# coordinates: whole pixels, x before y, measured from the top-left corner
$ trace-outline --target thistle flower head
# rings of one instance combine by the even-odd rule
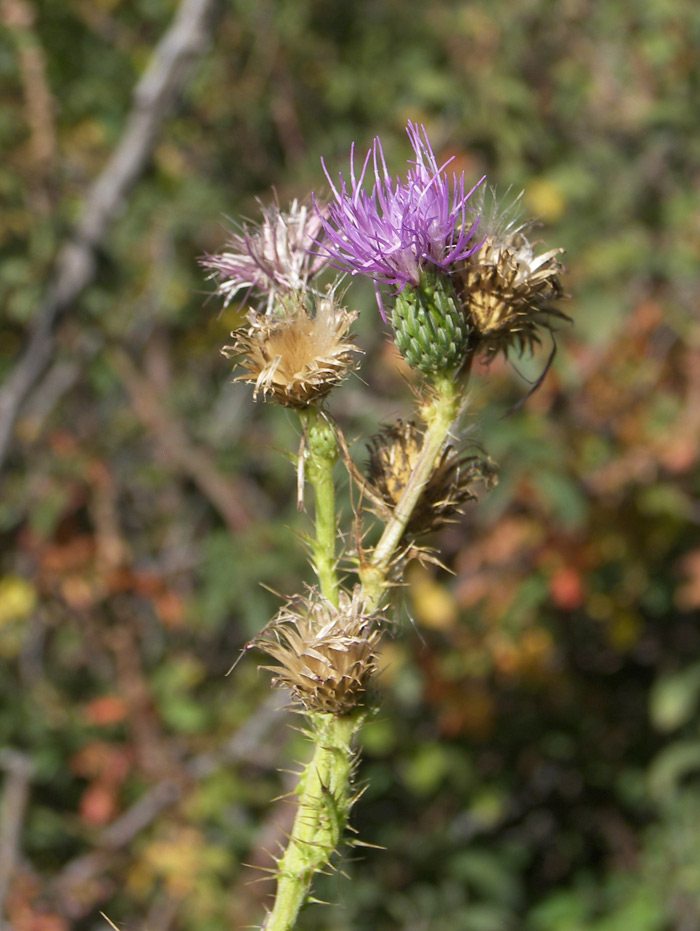
[[[479,246],[474,241],[477,218],[468,201],[475,187],[467,192],[464,173],[449,180],[444,173],[449,161],[439,166],[424,127],[409,122],[407,130],[415,155],[404,180],[391,177],[387,168],[380,139],[376,138],[364,161],[359,177],[355,173],[353,144],[349,187],[341,173],[339,188],[334,184],[324,163],[324,171],[334,194],[325,213],[317,212],[326,238],[321,250],[331,265],[353,274],[362,274],[374,279],[380,308],[384,314],[378,285],[389,284],[401,291],[406,285],[419,286],[423,270],[445,271],[466,258]],[[375,183],[369,193],[363,187],[371,163]]]
[[[346,714],[361,704],[370,678],[376,670],[376,653],[381,634],[376,617],[365,613],[358,593],[348,594],[341,591],[337,608],[313,589],[308,598],[298,597],[281,609],[273,620],[251,644],[266,652],[276,664],[262,667],[274,673],[273,685],[289,688],[295,700],[309,712],[328,713],[336,715]]]
[[[476,456],[464,456],[447,446],[439,458],[406,527],[406,533],[413,538],[434,530],[456,519],[468,502],[476,498],[475,485],[482,481],[488,488],[496,483],[496,470],[492,461]],[[369,442],[368,479],[373,489],[392,511],[398,503],[418,460],[423,444],[423,431],[415,422],[400,420],[384,429]]]
[[[354,354],[360,351],[350,342],[347,333],[357,315],[337,306],[332,292],[315,300],[315,315],[311,315],[305,303],[294,295],[278,302],[279,309],[284,311],[284,316],[271,317],[251,312],[248,324],[233,333],[235,343],[222,349],[225,355],[236,358],[246,371],[235,379],[254,384],[254,400],[260,394],[265,399],[293,408],[302,409],[326,396],[356,365]]]
[[[484,238],[479,247],[466,261],[455,276],[455,287],[461,299],[465,316],[476,348],[488,361],[500,352],[505,355],[512,346],[522,354],[541,342],[541,329],[552,331],[556,319],[569,320],[556,304],[564,297],[560,279],[562,268],[558,258],[564,251],[559,248],[537,255],[527,235],[532,222],[522,222],[520,203],[522,194],[504,208],[499,208],[492,191],[490,206],[485,203],[488,193],[482,195],[482,232]]]
[[[262,221],[256,225],[243,225],[239,232],[232,233],[224,250],[220,254],[206,256],[200,261],[203,266],[211,270],[211,277],[218,281],[217,293],[224,297],[226,306],[240,291],[245,291],[244,302],[252,292],[256,299],[256,309],[271,313],[278,297],[306,291],[309,281],[327,264],[323,257],[310,251],[323,234],[322,224],[323,208],[312,209],[294,199],[287,211],[282,211],[276,203],[266,207],[261,205]]]

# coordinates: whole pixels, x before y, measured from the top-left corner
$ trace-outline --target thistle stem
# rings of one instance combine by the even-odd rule
[[[337,607],[339,591],[336,562],[336,539],[337,535],[335,493],[333,470],[338,457],[336,437],[331,426],[317,408],[310,408],[301,415],[306,431],[306,452],[305,475],[314,491],[315,525],[315,535],[312,545],[314,563],[322,594]]]
[[[309,714],[314,749],[313,757],[302,772],[296,792],[299,796],[298,808],[289,842],[278,866],[278,882],[274,906],[264,925],[265,931],[293,931],[298,913],[308,896],[314,876],[328,865],[342,838],[353,800],[351,793],[353,761],[352,740],[361,723],[361,716],[320,714]],[[305,433],[305,476],[314,491],[315,529],[312,545],[314,563],[322,595],[337,607],[339,602],[339,590],[336,561],[336,538],[337,534],[333,470],[338,457],[336,436],[331,426],[317,408],[310,408],[301,415]]]
[[[338,717],[327,714],[317,714],[310,717],[315,745],[314,755],[303,771],[297,789],[299,804],[294,824],[287,848],[278,865],[278,882],[275,903],[263,927],[267,931],[290,931],[294,929],[299,911],[306,900],[315,874],[327,867],[342,838],[353,801],[351,790],[354,755],[352,749],[352,739],[361,722],[360,718],[349,715]]]
[[[371,603],[377,605],[381,599],[391,559],[403,536],[411,516],[432,473],[437,459],[459,414],[468,375],[468,371],[463,379],[455,380],[448,376],[434,383],[434,395],[422,413],[427,426],[421,450],[413,470],[400,498],[389,519],[367,565],[360,570],[360,577],[365,591]]]
[[[288,846],[279,862],[278,883],[274,906],[264,925],[265,931],[293,931],[301,907],[307,900],[314,876],[328,866],[345,830],[352,802],[353,739],[362,722],[362,715],[336,716],[316,713],[309,716],[314,747],[313,757],[302,772],[297,789],[299,804]],[[387,524],[367,566],[363,567],[360,576],[368,604],[377,606],[381,600],[391,560],[459,412],[466,382],[446,377],[435,384],[433,396],[422,412],[427,428],[419,457],[402,495]],[[323,595],[338,606],[335,494],[332,472],[337,458],[337,442],[332,428],[317,409],[309,409],[303,416],[306,433],[306,476],[315,493],[315,536],[312,546],[316,570]]]

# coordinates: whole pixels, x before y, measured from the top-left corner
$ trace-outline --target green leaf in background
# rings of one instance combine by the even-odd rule
[[[668,732],[678,729],[698,713],[700,702],[700,664],[695,664],[680,671],[663,675],[655,682],[650,692],[649,705],[651,721],[659,731]]]

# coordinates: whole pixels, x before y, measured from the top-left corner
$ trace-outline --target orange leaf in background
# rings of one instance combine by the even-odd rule
[[[461,578],[457,587],[457,596],[459,603],[462,608],[468,608],[473,607],[488,596],[492,588],[492,580],[484,571],[480,573]]]
[[[69,763],[72,773],[84,778],[92,778],[96,777],[114,783],[118,783],[124,780],[130,769],[133,761],[133,753],[129,748],[122,745],[113,744],[100,740],[93,740],[88,743],[70,759]]]
[[[113,783],[99,780],[87,786],[80,799],[79,811],[80,819],[90,825],[101,826],[107,824],[114,818],[117,812],[117,789]]]
[[[68,931],[69,925],[67,920],[61,916],[56,914],[46,913],[30,910],[25,910],[17,917],[12,919],[12,926],[15,931]]]
[[[133,590],[147,598],[154,598],[162,591],[163,585],[163,580],[159,575],[153,572],[141,571],[133,572],[132,580]]]
[[[464,733],[475,739],[486,740],[491,736],[495,721],[495,707],[493,696],[481,686],[461,683],[452,685],[446,701],[438,707],[438,724],[441,734],[447,737],[454,737]]]
[[[583,577],[579,570],[571,566],[563,566],[556,570],[550,579],[549,587],[552,601],[557,608],[566,611],[572,611],[582,606],[585,600],[585,591]]]
[[[154,598],[154,606],[159,618],[164,626],[170,628],[176,628],[182,626],[184,618],[184,601],[180,596],[171,590],[166,590]]]
[[[94,579],[88,579],[78,575],[68,575],[61,579],[59,587],[61,595],[68,607],[77,611],[89,609],[100,601],[103,594],[102,589],[98,581]]]
[[[88,722],[99,726],[103,726],[118,723],[124,720],[128,713],[129,707],[127,703],[121,696],[115,695],[105,695],[97,698],[90,702],[85,708],[85,716]]]
[[[532,519],[520,517],[502,518],[481,545],[484,561],[488,564],[508,564],[538,543],[542,535],[542,528]]]
[[[75,455],[79,448],[78,442],[72,434],[65,430],[55,430],[49,435],[48,440],[52,452],[59,456],[65,457]]]
[[[40,555],[40,561],[41,569],[48,572],[62,573],[71,570],[78,570],[91,563],[94,558],[95,548],[95,540],[92,535],[84,534],[77,534],[65,543],[46,545]]]
[[[659,451],[659,461],[666,470],[674,475],[680,475],[686,473],[696,465],[700,452],[697,438],[691,434],[684,436],[673,436]]]

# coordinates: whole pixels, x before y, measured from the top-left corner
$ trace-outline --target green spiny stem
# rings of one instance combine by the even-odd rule
[[[412,513],[434,468],[436,460],[449,436],[450,430],[459,414],[468,375],[467,371],[462,379],[456,380],[448,376],[434,383],[435,394],[431,402],[422,412],[427,426],[421,451],[412,473],[371,557],[369,564],[360,570],[360,577],[370,604],[378,605],[385,586],[387,572],[393,555],[400,542]]]
[[[287,848],[278,865],[278,882],[275,903],[264,925],[265,931],[290,931],[294,929],[299,911],[307,899],[314,876],[328,866],[342,838],[353,801],[351,786],[354,761],[352,739],[361,722],[360,718],[349,716],[338,717],[317,714],[310,717],[315,745],[314,755],[301,775],[297,791],[299,798],[297,814]]]
[[[264,925],[265,931],[293,931],[299,911],[307,899],[315,874],[328,866],[345,830],[352,802],[353,738],[361,723],[361,716],[310,715],[315,747],[313,757],[301,775],[298,787],[299,806],[287,849],[279,862],[278,886],[274,905]],[[361,580],[369,603],[377,606],[381,600],[391,559],[404,533],[407,524],[459,412],[466,381],[447,377],[436,382],[434,397],[423,413],[427,427],[421,452],[413,472],[372,556],[371,563],[360,572]],[[317,410],[311,409],[304,414],[307,448],[306,475],[315,492],[316,528],[313,553],[322,593],[337,606],[338,588],[335,551],[336,539],[335,491],[332,474],[337,457],[337,442],[331,427]]]
[[[315,523],[315,538],[312,546],[315,566],[322,594],[337,607],[339,594],[336,563],[336,540],[337,532],[333,470],[338,457],[336,438],[332,427],[316,408],[309,408],[302,416],[306,431],[306,452],[305,475],[314,491]]]

